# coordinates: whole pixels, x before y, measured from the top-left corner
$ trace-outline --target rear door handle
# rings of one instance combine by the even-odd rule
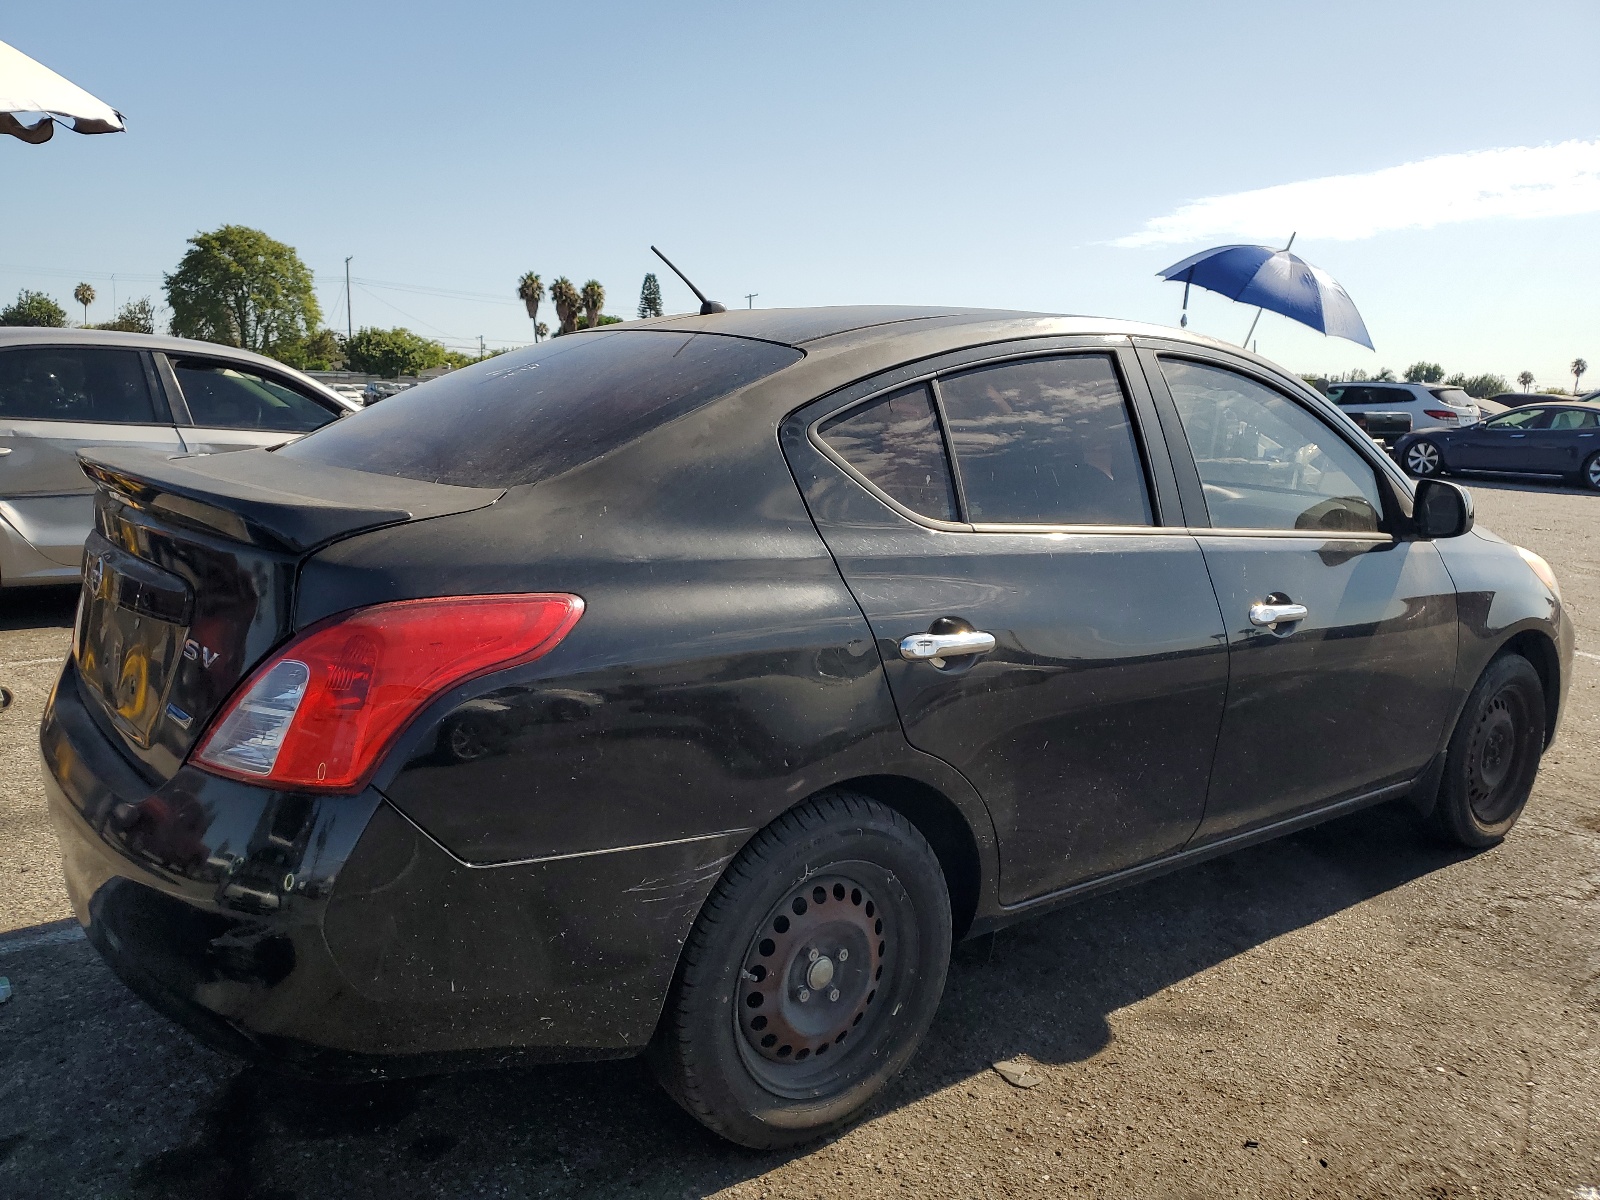
[[[899,642],[899,651],[902,658],[910,662],[929,662],[936,666],[942,665],[943,660],[953,657],[982,654],[993,650],[997,643],[994,635],[979,630],[953,633],[920,633],[907,636]]]
[[[1251,605],[1249,611],[1249,620],[1254,625],[1271,629],[1281,623],[1285,624],[1297,622],[1304,619],[1308,614],[1308,609],[1305,605],[1296,603],[1271,603],[1259,602]]]
[[[8,455],[12,452],[12,447],[0,447],[0,457]]]

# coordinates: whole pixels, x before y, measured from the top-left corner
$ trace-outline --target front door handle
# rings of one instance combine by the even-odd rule
[[[1268,602],[1258,602],[1251,605],[1249,611],[1249,620],[1254,625],[1274,630],[1277,625],[1294,623],[1304,619],[1308,614],[1308,609],[1305,605],[1291,602],[1274,603]]]
[[[899,642],[899,651],[902,658],[910,662],[929,662],[935,666],[942,666],[945,659],[953,657],[982,654],[992,651],[997,644],[994,635],[979,630],[947,633],[928,632],[909,635]]]
[[[8,455],[12,452],[12,447],[0,447],[0,457]]]

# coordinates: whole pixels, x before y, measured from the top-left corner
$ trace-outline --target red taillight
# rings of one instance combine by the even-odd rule
[[[1453,422],[1458,420],[1459,414],[1450,410],[1424,410],[1425,415],[1436,420]]]
[[[555,647],[583,614],[583,600],[567,593],[442,598],[391,602],[335,616],[308,628],[257,668],[217,715],[192,755],[197,765],[216,774],[285,788],[348,792],[363,787],[393,740],[426,705],[453,687],[491,671],[530,662]]]

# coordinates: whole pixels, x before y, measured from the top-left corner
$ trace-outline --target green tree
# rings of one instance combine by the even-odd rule
[[[313,277],[294,249],[253,228],[229,224],[212,231],[195,234],[175,272],[164,277],[176,336],[198,338],[271,355],[308,337],[321,325],[321,312],[313,290]]]
[[[338,370],[344,366],[346,358],[344,339],[331,329],[322,328],[300,340],[280,344],[276,354],[280,361],[301,370],[316,371]]]
[[[0,326],[63,327],[67,324],[67,313],[54,299],[42,292],[22,289],[13,304],[0,310]]]
[[[637,313],[640,319],[663,316],[663,305],[657,277],[654,273],[647,273],[644,277]]]
[[[540,275],[530,271],[524,274],[518,282],[517,295],[524,302],[529,319],[534,322],[536,343],[540,339],[539,329],[541,328],[537,316],[539,306],[544,294],[544,289]]]
[[[1433,384],[1441,381],[1444,376],[1444,368],[1436,362],[1418,361],[1406,369],[1404,376],[1405,382]]]
[[[1397,382],[1395,372],[1390,368],[1384,367],[1370,377],[1372,382]]]
[[[1487,398],[1508,391],[1507,381],[1503,376],[1487,373],[1470,376],[1459,372],[1442,381],[1447,385],[1461,388],[1470,396],[1477,399]]]
[[[148,296],[137,300],[126,302],[111,320],[92,327],[97,329],[115,331],[151,334],[156,333],[156,316],[154,306]]]
[[[536,342],[550,336],[547,323],[540,322],[535,327],[535,332]]]
[[[1524,370],[1517,377],[1517,381],[1523,392],[1528,392],[1535,382],[1535,378],[1531,372]]]
[[[559,325],[556,336],[560,336],[574,331],[577,327],[576,321],[582,306],[580,293],[570,280],[563,276],[554,281],[549,288],[549,295],[557,314]]]
[[[1574,376],[1574,395],[1581,394],[1581,377],[1587,370],[1587,363],[1582,357],[1574,359],[1569,368]]]
[[[74,300],[82,306],[84,315],[84,326],[88,325],[88,306],[94,302],[96,295],[95,289],[88,282],[80,282],[73,291]]]
[[[393,378],[403,375],[414,375],[437,366],[447,365],[450,353],[438,342],[419,336],[404,328],[383,329],[362,327],[344,344],[348,368],[364,373]]]
[[[586,317],[586,328],[592,328],[598,326],[605,299],[605,293],[602,286],[597,280],[591,279],[584,284],[580,294],[580,298]]]

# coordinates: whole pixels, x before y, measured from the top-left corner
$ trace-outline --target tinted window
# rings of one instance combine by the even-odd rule
[[[1373,469],[1357,452],[1309,412],[1272,389],[1227,370],[1187,361],[1164,358],[1161,364],[1199,472],[1211,521],[1216,527],[1377,532],[1382,506]]]
[[[1536,423],[1543,420],[1548,410],[1541,408],[1518,408],[1494,417],[1484,422],[1485,427],[1504,429],[1531,427],[1537,427]]]
[[[39,347],[0,351],[0,419],[61,420],[123,424],[150,423],[157,421],[143,365],[137,351],[93,348]]]
[[[196,426],[304,433],[322,427],[338,416],[322,403],[273,378],[229,364],[209,360],[173,358],[172,365]]]
[[[1024,360],[986,367],[941,379],[939,387],[970,522],[986,523],[1149,525],[1152,519],[1144,473],[1122,389],[1110,355],[1085,355]]]
[[[1596,413],[1568,409],[1557,411],[1553,416],[1548,427],[1555,430],[1592,429],[1600,425],[1600,419]]]
[[[368,472],[470,486],[509,487],[552,476],[608,452],[657,426],[803,358],[798,350],[769,343],[714,335],[649,330],[571,334],[469,366],[394,396],[281,449],[278,453]]]
[[[1465,391],[1459,388],[1435,388],[1430,390],[1432,395],[1446,404],[1464,408],[1472,408],[1477,404]]]
[[[916,385],[874,400],[825,422],[817,432],[843,459],[892,498],[914,511],[940,520],[957,520],[957,509],[949,465],[938,422],[926,385]]]

